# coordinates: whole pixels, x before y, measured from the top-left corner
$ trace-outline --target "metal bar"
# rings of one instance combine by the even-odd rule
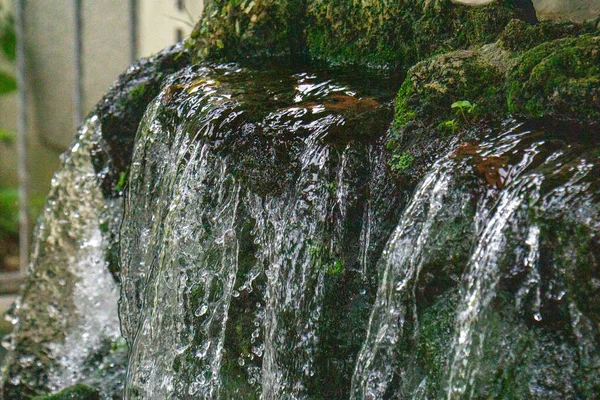
[[[19,208],[19,241],[20,263],[20,274],[26,275],[29,262],[30,221],[29,208],[29,180],[27,162],[28,157],[27,150],[28,126],[28,108],[27,106],[28,96],[25,31],[25,18],[26,0],[15,0],[14,6],[15,12],[16,52],[16,76],[18,87],[18,101],[19,105],[18,122],[18,139],[17,143],[18,153]]]
[[[137,59],[138,55],[138,0],[130,0],[130,58],[132,63]]]
[[[82,102],[83,96],[83,62],[82,58],[83,42],[83,29],[82,6],[82,0],[73,0],[74,12],[74,90],[73,94],[74,110],[73,120],[75,129],[76,131],[78,129],[81,123],[83,114],[83,106]]]

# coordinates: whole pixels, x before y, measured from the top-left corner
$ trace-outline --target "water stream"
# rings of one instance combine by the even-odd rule
[[[16,325],[13,350],[33,339],[43,351],[30,357],[22,350],[6,372],[5,393],[57,390],[82,381],[102,388],[102,398],[133,398],[156,399],[338,399],[596,398],[600,388],[599,317],[599,297],[600,169],[598,145],[590,135],[539,122],[509,120],[472,129],[468,134],[449,140],[415,187],[391,175],[382,141],[390,125],[392,107],[389,81],[368,80],[356,85],[347,75],[321,71],[262,70],[230,64],[192,66],[166,78],[161,92],[148,107],[136,137],[125,198],[105,200],[89,157],[102,128],[92,116],[58,172],[39,230],[32,272],[34,279],[13,312]],[[105,256],[115,231],[120,232],[120,280],[110,275]],[[26,322],[32,308],[47,319]],[[31,373],[33,364],[43,372],[43,380]],[[28,332],[47,332],[47,336],[31,337]]]

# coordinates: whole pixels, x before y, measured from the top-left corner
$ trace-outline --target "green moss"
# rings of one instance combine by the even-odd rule
[[[55,394],[49,395],[47,396],[35,397],[34,400],[99,400],[100,398],[98,391],[95,389],[83,384],[78,384],[65,389]]]
[[[455,111],[451,108],[455,102],[467,100],[478,105],[477,110],[480,115],[505,109],[503,95],[503,75],[499,68],[489,62],[476,51],[460,51],[441,55],[421,62],[409,70],[407,78],[400,89],[396,98],[395,119],[394,124],[396,128],[401,128],[411,121],[418,120],[426,125],[437,125],[445,121],[453,119]]]
[[[530,50],[521,56],[518,63],[510,72],[508,88],[508,104],[510,112],[524,115],[530,117],[539,117],[551,115],[582,120],[597,120],[600,116],[600,36],[584,35],[576,38],[562,39],[542,44]]]
[[[308,1],[307,49],[313,58],[336,62],[396,67],[407,67],[419,60],[429,56],[457,49],[463,49],[475,44],[483,44],[493,42],[515,14],[509,1],[501,1],[489,6],[476,8],[453,4],[449,1],[394,0],[385,2],[371,1],[359,2],[343,0],[329,2]]]
[[[127,178],[127,173],[125,172],[120,172],[119,175],[119,179],[116,186],[115,187],[115,191],[122,191],[125,186]]]
[[[260,55],[305,55],[331,63],[353,63],[372,66],[407,67],[428,56],[458,49],[465,49],[472,45],[493,42],[515,14],[510,0],[503,0],[488,6],[475,8],[462,5],[457,5],[445,0],[409,0],[371,1],[335,0],[326,2],[318,0],[216,0],[207,3],[203,20],[196,26],[187,45],[194,50],[199,59],[245,58]]]
[[[433,304],[423,311],[419,319],[419,332],[417,344],[417,351],[418,359],[429,377],[428,382],[428,388],[429,394],[439,398],[442,393],[440,385],[443,381],[448,362],[448,357],[454,332],[454,324],[457,299],[456,292],[451,292],[446,295],[442,296]]]
[[[214,0],[207,3],[204,13],[205,17],[199,22],[192,33],[187,46],[195,49],[196,57],[200,59],[209,58],[245,58],[258,55],[288,55],[298,52],[302,35],[301,27],[304,14],[304,0]]]
[[[338,276],[344,272],[344,262],[340,258],[333,255],[328,245],[315,244],[309,246],[308,251],[311,257],[313,263],[316,269],[324,271],[331,276]]]
[[[397,172],[402,171],[408,170],[412,165],[414,161],[414,157],[409,154],[405,152],[399,155],[394,153],[389,163],[392,170]]]

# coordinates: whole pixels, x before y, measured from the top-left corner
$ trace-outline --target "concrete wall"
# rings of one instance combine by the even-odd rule
[[[27,2],[26,19],[26,30],[28,73],[30,94],[29,105],[30,118],[29,135],[29,168],[32,193],[43,195],[48,191],[50,180],[59,163],[59,155],[68,148],[75,134],[73,122],[74,46],[73,38],[74,32],[73,0],[31,0]],[[87,114],[101,98],[120,73],[124,71],[130,63],[130,0],[83,0],[83,61],[84,77],[83,109]],[[190,33],[193,23],[200,18],[203,6],[203,0],[181,0],[182,11],[179,0],[138,0],[138,44],[139,56],[148,56],[176,42],[178,31],[185,37]],[[9,146],[0,145],[0,186],[16,186],[17,182],[15,145]],[[16,95],[0,97],[0,127],[16,132],[17,108]],[[0,68],[14,72],[14,66],[0,61]],[[12,0],[0,0],[2,4],[10,7]]]
[[[74,75],[73,71],[74,51],[73,37],[74,29],[72,0],[53,0],[49,1],[28,1],[26,12],[26,28],[28,75],[30,96],[29,101],[29,169],[32,193],[43,195],[48,191],[50,180],[59,163],[58,156],[69,146],[75,134],[73,119],[73,89]],[[117,77],[129,64],[129,2],[121,0],[84,1],[83,13],[84,25],[83,32],[84,110],[89,111]],[[0,148],[0,185],[16,186],[16,154],[14,146]],[[16,94],[0,99],[0,126],[16,131]]]
[[[594,19],[600,17],[600,0],[532,0],[539,20],[566,21],[570,20],[577,22]]]
[[[140,26],[139,46],[140,56],[149,56],[172,44],[177,42],[178,29],[184,38],[188,36],[192,29],[194,24],[198,21],[202,13],[203,5],[203,0],[141,0],[139,4]]]

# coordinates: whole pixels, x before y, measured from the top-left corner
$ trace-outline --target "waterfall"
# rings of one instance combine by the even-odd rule
[[[457,224],[456,220],[468,212],[469,194],[459,192],[453,187],[456,183],[451,174],[455,167],[455,161],[448,157],[435,163],[416,190],[399,223],[382,254],[380,264],[380,282],[369,323],[369,329],[365,343],[358,357],[354,374],[352,398],[376,399],[384,397],[397,367],[393,361],[395,348],[401,336],[407,319],[416,318],[417,308],[415,297],[415,286],[427,257],[427,252],[433,243],[446,239],[440,233],[440,224]]]
[[[161,91],[148,105],[137,132],[129,166],[124,197],[103,178],[118,176],[113,163],[98,167],[95,162],[105,159],[102,127],[98,116],[89,117],[53,182],[53,187],[39,227],[29,282],[13,313],[15,326],[3,389],[7,399],[61,390],[80,381],[99,389],[101,398],[184,399],[339,399],[594,398],[600,386],[597,307],[600,224],[600,154],[587,133],[575,133],[544,121],[507,120],[479,125],[431,144],[442,155],[401,175],[391,168],[383,140],[394,132],[390,125],[393,94],[387,81],[356,84],[356,78],[316,68],[302,73],[284,68],[260,69],[234,64],[203,64],[188,67],[163,79]],[[114,271],[108,260],[118,237],[120,271]]]
[[[284,85],[266,91],[259,85],[241,91],[238,82],[248,71],[233,65],[188,69],[167,86],[147,111],[136,140],[126,210],[121,232],[122,275],[121,316],[123,332],[131,346],[126,387],[126,397],[218,398],[232,396],[272,399],[285,397],[308,398],[315,377],[326,277],[342,273],[345,267],[339,246],[350,201],[348,175],[363,158],[357,159],[349,145],[338,149],[327,144],[328,137],[357,128],[350,118],[359,106],[361,112],[380,112],[372,99],[365,105],[343,86],[302,73],[282,80]],[[244,103],[264,95],[274,105],[258,114]],[[250,162],[260,175],[243,168]],[[368,249],[361,249],[362,264],[367,259]],[[173,99],[175,89],[180,97]]]
[[[587,179],[595,164],[573,151],[572,146],[562,147],[555,138],[545,138],[521,125],[510,121],[505,132],[486,138],[476,146],[469,144],[460,146],[435,163],[417,188],[398,225],[381,256],[379,289],[370,319],[367,338],[359,355],[352,382],[352,397],[373,399],[397,396],[404,398],[476,398],[484,392],[496,398],[493,380],[496,358],[507,364],[504,368],[513,368],[511,357],[519,358],[519,339],[507,340],[511,332],[495,326],[498,312],[504,313],[505,324],[512,327],[512,334],[518,331],[530,341],[549,340],[539,326],[544,318],[544,308],[558,307],[547,303],[566,301],[565,276],[567,266],[573,268],[584,260],[570,260],[565,267],[557,257],[542,253],[542,238],[550,234],[549,220],[566,230],[570,223],[582,224],[594,231],[598,230],[597,207],[591,199],[591,182]],[[423,346],[427,333],[419,326],[425,315],[421,308],[429,301],[414,294],[424,290],[424,274],[433,274],[435,247],[454,239],[446,233],[465,235],[465,262],[456,294],[456,307],[448,311],[450,322],[443,333],[444,341],[435,351],[440,353],[435,370],[413,366],[423,362],[424,353],[413,348]],[[598,360],[598,354],[578,332],[583,328],[590,334],[592,322],[581,315],[580,306],[572,298],[566,306],[571,320],[566,331],[577,338],[580,356]],[[464,174],[470,172],[469,164],[495,188],[482,191],[477,195],[465,185]],[[559,386],[567,383],[556,376],[558,388],[528,387],[527,396],[559,397],[573,388]],[[528,369],[530,383],[543,381],[545,371],[533,367]],[[558,275],[555,288],[543,288],[542,274]],[[529,332],[509,314],[514,307],[515,316],[531,318]],[[507,296],[513,296],[509,304],[497,305]],[[506,285],[516,285],[515,293],[506,292]],[[462,225],[469,227],[463,232],[451,228]],[[442,282],[444,270],[434,272]],[[550,289],[560,293],[556,299],[549,293]],[[575,216],[564,216],[575,209]],[[440,318],[437,322],[442,326],[446,323]],[[554,356],[536,354],[541,358]],[[447,263],[452,263],[449,253]],[[559,255],[562,249],[554,249]],[[583,393],[590,389],[580,388]]]
[[[41,384],[55,390],[81,382],[103,382],[102,395],[109,396],[122,389],[122,373],[112,364],[122,355],[114,354],[115,359],[101,356],[107,348],[118,347],[121,339],[117,311],[118,287],[109,270],[106,256],[110,241],[110,227],[118,224],[120,201],[104,200],[100,187],[100,181],[92,164],[91,155],[102,135],[97,116],[91,116],[83,126],[72,148],[62,156],[62,167],[52,180],[52,188],[39,224],[30,272],[33,278],[25,288],[12,313],[15,327],[10,348],[29,349],[30,352],[13,361],[10,367],[11,379],[4,386],[4,395],[10,398],[13,389],[20,386],[34,388]],[[49,368],[50,372],[41,376],[34,373]],[[105,380],[105,374],[115,377],[113,381]],[[125,351],[121,344],[121,354]]]

